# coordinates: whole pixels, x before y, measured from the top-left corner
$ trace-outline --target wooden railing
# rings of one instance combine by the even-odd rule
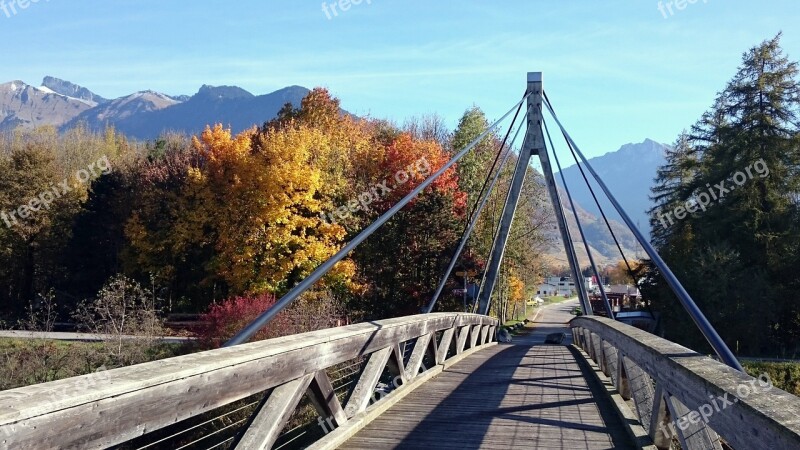
[[[673,438],[677,438],[683,450],[732,448],[746,450],[800,449],[800,398],[776,388],[766,376],[754,378],[733,369],[713,359],[699,354],[684,347],[625,324],[596,316],[592,317],[578,317],[571,322],[574,343],[583,349],[612,381],[614,386],[624,400],[632,401],[638,420],[653,443],[660,449],[669,449]]]
[[[330,448],[340,443],[402,396],[462,357],[496,341],[497,320],[480,315],[437,313],[366,323],[290,336],[199,353],[53,382],[0,392],[0,448],[40,450],[62,448],[105,448],[126,443],[224,406],[264,392],[269,394],[238,437],[236,449],[270,449],[286,427],[287,422],[302,398],[307,395],[320,417],[336,428],[315,444],[313,448]],[[363,361],[346,395],[336,395],[326,369],[354,360]],[[398,388],[378,400],[375,395],[376,386],[387,371],[395,380]]]

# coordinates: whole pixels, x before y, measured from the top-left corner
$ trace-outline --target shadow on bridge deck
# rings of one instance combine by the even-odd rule
[[[422,448],[495,449],[524,448],[559,449],[585,449],[634,448],[608,399],[590,374],[590,369],[584,362],[578,363],[576,350],[565,346],[540,345],[548,332],[564,331],[570,305],[555,305],[545,310],[537,322],[541,327],[526,336],[518,337],[514,344],[495,346],[472,355],[417,389],[340,447],[346,449]]]

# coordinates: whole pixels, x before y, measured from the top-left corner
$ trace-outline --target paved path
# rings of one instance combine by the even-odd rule
[[[470,356],[418,388],[340,447],[344,449],[492,449],[618,449],[633,448],[622,425],[600,387],[591,376],[587,365],[577,363],[575,350],[566,346],[541,345],[548,333],[567,331],[566,322],[573,317],[568,313],[577,305],[574,300],[545,307],[538,316],[531,333],[516,337],[512,344],[499,344]],[[566,343],[571,343],[571,333],[567,333]]]

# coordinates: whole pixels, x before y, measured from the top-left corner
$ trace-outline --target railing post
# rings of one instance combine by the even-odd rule
[[[347,420],[347,418],[326,372],[323,370],[316,372],[308,389],[308,395],[310,400],[321,417],[332,417],[337,426],[342,426]]]
[[[352,391],[345,407],[345,414],[349,419],[366,409],[373,394],[379,378],[387,364],[389,357],[393,351],[393,347],[386,347],[370,355],[369,360],[362,372],[356,385]]]
[[[720,439],[716,432],[709,428],[706,423],[701,420],[695,420],[694,415],[701,416],[696,411],[692,411],[676,398],[666,391],[665,396],[666,403],[675,424],[678,436],[682,449],[687,450],[722,450]]]
[[[419,337],[418,337],[407,365],[405,374],[407,379],[410,381],[414,379],[418,374],[425,355],[428,351],[430,341],[433,333],[432,332]]]
[[[309,374],[298,379],[275,388],[236,446],[237,449],[269,450],[278,438],[285,425],[312,381],[314,374]]]
[[[451,343],[455,332],[455,328],[450,328],[445,330],[443,334],[440,342],[438,347],[438,351],[436,357],[436,364],[442,364],[446,361],[448,352],[451,347]]]

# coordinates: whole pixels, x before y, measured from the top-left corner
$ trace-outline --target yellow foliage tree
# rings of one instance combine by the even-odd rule
[[[208,224],[208,218],[217,230],[215,267],[235,293],[280,292],[289,284],[302,278],[337,251],[345,233],[342,227],[322,221],[319,215],[324,205],[318,194],[322,188],[320,168],[310,162],[316,151],[324,152],[329,145],[326,136],[317,131],[303,127],[264,131],[260,133],[250,130],[235,136],[218,124],[204,131],[194,142],[195,149],[208,157],[208,165],[202,170],[192,170],[190,178],[191,195],[200,195],[202,207],[190,214],[195,224]],[[342,262],[329,279],[347,283],[355,272],[352,262]],[[189,233],[190,239],[196,241],[196,233]],[[188,226],[188,230],[198,230],[198,226]]]

